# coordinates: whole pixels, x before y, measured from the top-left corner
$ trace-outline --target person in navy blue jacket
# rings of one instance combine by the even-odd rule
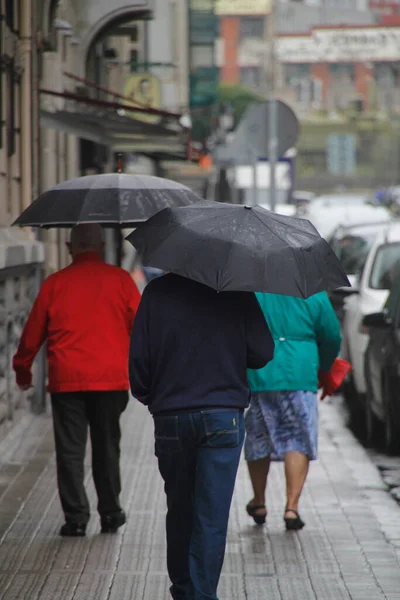
[[[216,600],[217,587],[223,563],[230,506],[244,437],[243,413],[249,402],[247,368],[257,369],[264,366],[273,358],[274,342],[255,295],[248,292],[217,292],[203,284],[172,274],[166,274],[153,281],[145,288],[135,319],[130,342],[129,373],[132,394],[149,409],[155,420],[155,452],[167,497],[167,567],[172,584],[170,593],[175,600]]]

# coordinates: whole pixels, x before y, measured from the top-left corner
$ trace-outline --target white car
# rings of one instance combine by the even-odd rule
[[[366,195],[345,194],[333,195],[329,195],[319,196],[310,202],[303,216],[313,224],[319,232],[322,237],[327,238],[331,237],[335,229],[341,225],[372,223],[380,221],[389,221],[393,218],[388,209],[384,207],[371,205]]]
[[[370,223],[346,224],[339,225],[334,231],[331,237],[327,240],[330,245],[341,262],[348,278],[353,287],[356,283],[358,274],[362,271],[369,252],[379,232],[387,228],[388,220]]]
[[[378,232],[369,252],[362,271],[353,288],[343,289],[343,293],[348,295],[345,301],[342,332],[343,338],[341,356],[350,362],[352,366],[349,382],[344,391],[351,408],[358,406],[358,402],[362,402],[367,391],[364,368],[364,357],[369,338],[362,322],[365,315],[381,311],[387,299],[394,278],[400,267],[400,221],[393,221]]]

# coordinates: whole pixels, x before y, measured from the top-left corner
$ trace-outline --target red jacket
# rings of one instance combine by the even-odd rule
[[[49,392],[129,390],[128,361],[130,334],[140,298],[140,294],[129,273],[120,268],[107,264],[95,253],[87,252],[78,256],[71,265],[48,277],[43,284],[24,328],[18,349],[13,360],[17,383],[30,385],[32,380],[31,367],[34,359],[42,344],[47,340],[47,356],[49,368]]]

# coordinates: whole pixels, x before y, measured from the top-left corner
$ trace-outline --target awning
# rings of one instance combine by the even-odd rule
[[[74,94],[41,90],[42,93],[64,98],[64,108],[56,111],[41,109],[40,120],[42,127],[54,129],[107,146],[114,152],[126,152],[131,151],[151,157],[164,156],[168,159],[186,160],[187,156],[188,133],[179,123],[177,115],[151,109],[135,109],[131,106],[88,98],[82,98]],[[151,115],[158,114],[160,123],[154,124],[126,116],[126,113],[139,111]]]

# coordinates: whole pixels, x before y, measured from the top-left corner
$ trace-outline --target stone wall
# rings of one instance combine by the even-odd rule
[[[44,258],[44,249],[42,244],[34,240],[30,240],[21,231],[8,228],[0,228],[0,422],[6,419],[12,420],[16,409],[28,398],[33,409],[37,410],[44,409],[43,372],[36,373],[36,384],[30,393],[22,393],[15,384],[15,379],[12,367],[12,358],[17,348],[23,327],[36,296],[41,282]]]

